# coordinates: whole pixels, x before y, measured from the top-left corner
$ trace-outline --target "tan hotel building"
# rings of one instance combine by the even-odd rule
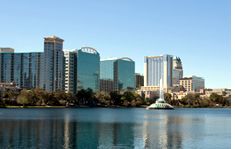
[[[205,82],[203,78],[195,76],[191,76],[193,77],[185,77],[180,79],[180,85],[184,87],[187,91],[188,92],[200,92],[200,89],[204,89],[205,87]]]

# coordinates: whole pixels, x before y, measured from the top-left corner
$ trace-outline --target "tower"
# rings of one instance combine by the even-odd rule
[[[63,42],[64,40],[58,37],[54,36],[44,37],[44,84],[43,88],[48,91],[64,90],[64,58],[62,48],[63,50]]]

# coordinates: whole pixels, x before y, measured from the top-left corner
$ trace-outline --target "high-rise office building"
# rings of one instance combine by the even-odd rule
[[[132,59],[124,57],[125,58],[116,58],[106,59],[101,61],[100,69],[101,73],[100,72],[101,87],[101,91],[105,91],[108,92],[113,91],[117,91],[129,89],[135,89],[135,63]]]
[[[64,40],[58,37],[54,36],[49,36],[51,37],[45,37],[44,40],[44,89],[48,91],[64,90],[64,55],[62,50],[63,48],[63,42]]]
[[[22,88],[28,88],[26,89],[37,88],[41,88],[43,83],[43,77],[42,79],[43,73],[42,67],[43,61],[43,53],[41,52],[34,52],[32,53],[15,53],[14,56],[14,81],[16,84],[18,86]]]
[[[76,65],[77,61],[77,56],[76,51],[64,51],[65,63],[65,92],[67,93],[71,93],[75,94],[76,92],[76,86],[77,78],[76,80],[77,76],[76,74],[77,70],[77,66],[76,68],[77,64]]]
[[[198,92],[201,90],[199,89],[204,89],[205,87],[205,80],[203,78],[195,76],[191,76],[193,77],[185,77],[180,79],[180,85],[184,87],[188,92]]]
[[[32,87],[35,88],[43,88],[43,84],[44,78],[43,79],[44,75],[43,77],[44,71],[43,72],[44,68],[43,70],[44,62],[44,53],[42,52],[33,52],[32,54],[31,52],[32,61],[31,59],[32,79]]]
[[[98,52],[93,48],[89,47],[83,47],[75,52],[77,52],[77,73],[76,71],[77,77],[77,90],[85,89],[89,88],[96,92],[97,91],[99,91],[99,87],[100,69],[100,56]]]
[[[0,53],[0,82],[4,82],[6,83],[13,82],[14,80],[14,53]]]
[[[178,57],[174,57],[173,60],[173,66],[172,81],[172,85],[175,86],[179,86],[180,84],[180,79],[183,78],[183,69],[181,59]]]
[[[146,56],[144,62],[144,86],[160,86],[160,79],[162,79],[163,88],[166,89],[172,86],[172,65],[173,57],[170,55],[164,55],[162,56]]]
[[[5,47],[1,47],[0,50],[0,82],[12,82],[13,80],[13,54],[11,53],[14,53],[14,49],[12,48]]]
[[[24,88],[29,88],[27,89],[34,88],[39,88],[42,83],[42,74],[43,72],[41,71],[42,67],[43,57],[43,53],[37,52],[33,52],[35,53],[0,53],[0,65],[1,69],[0,78],[0,82],[4,82],[8,83],[13,82],[19,87]]]

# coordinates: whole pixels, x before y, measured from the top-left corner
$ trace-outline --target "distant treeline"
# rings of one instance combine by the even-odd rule
[[[141,96],[134,92],[127,91],[123,92],[112,92],[108,93],[102,92],[94,92],[90,89],[83,89],[79,91],[74,95],[70,93],[66,93],[62,91],[51,92],[47,92],[41,89],[35,89],[31,90],[21,90],[20,92],[16,92],[11,90],[8,90],[2,93],[0,97],[0,107],[13,106],[25,106],[23,107],[32,106],[54,106],[77,107],[85,107],[83,106],[92,107],[144,107],[151,104],[155,102],[158,97],[152,98],[153,99],[145,98],[141,97]],[[229,107],[231,102],[231,98],[225,97],[214,93],[208,98],[201,98],[199,94],[188,94],[182,99],[173,100],[171,94],[165,92],[165,100],[170,104],[176,107],[214,107],[218,106],[223,107]]]
[[[172,100],[171,98],[171,94],[166,93],[165,96],[165,100],[170,104],[176,107],[193,107],[197,108],[198,107],[230,107],[231,105],[231,96],[225,96],[219,95],[215,93],[213,93],[208,97],[201,97],[199,93],[190,93],[186,95],[186,96],[181,99]]]

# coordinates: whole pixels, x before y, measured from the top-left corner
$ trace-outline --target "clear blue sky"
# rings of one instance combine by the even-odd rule
[[[136,72],[143,73],[143,68],[144,56],[150,56],[164,54],[169,54],[178,56],[182,59],[185,76],[195,75],[204,77],[206,82],[206,87],[210,87],[214,88],[225,87],[230,88],[231,84],[231,72],[230,19],[230,0],[40,0],[36,1],[30,0],[0,0],[0,47],[13,47],[18,52],[39,51],[43,51],[43,37],[50,35],[56,35],[64,39],[64,48],[67,49],[79,48],[83,46],[90,46],[95,48],[100,52],[101,58],[127,56],[136,61]]]

